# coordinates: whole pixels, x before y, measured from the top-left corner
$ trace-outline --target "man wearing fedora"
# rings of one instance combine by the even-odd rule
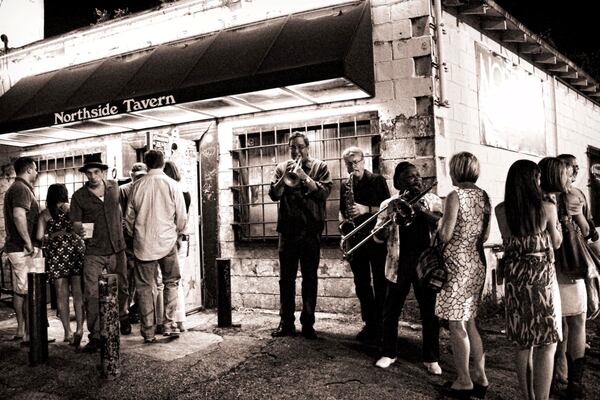
[[[122,217],[119,200],[119,190],[117,182],[105,179],[105,172],[109,167],[102,162],[100,154],[92,154],[84,158],[84,165],[78,170],[86,175],[87,183],[75,192],[71,201],[70,216],[74,226],[74,230],[84,237],[86,244],[83,275],[84,287],[84,299],[86,307],[88,329],[90,333],[88,343],[82,351],[91,353],[99,350],[100,338],[98,286],[98,279],[104,272],[118,274],[118,293],[120,328],[122,334],[131,334],[131,328],[128,317],[128,307],[129,303],[127,269],[125,251],[125,244],[122,226]]]

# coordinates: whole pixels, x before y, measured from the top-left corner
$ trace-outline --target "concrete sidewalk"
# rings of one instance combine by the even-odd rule
[[[209,311],[189,316],[186,325],[190,330],[177,339],[164,338],[158,344],[145,345],[139,335],[139,325],[134,325],[134,334],[121,338],[121,374],[117,379],[109,381],[101,379],[99,371],[100,355],[76,353],[72,346],[62,342],[62,328],[55,316],[50,319],[50,335],[57,338],[57,342],[49,345],[49,362],[45,365],[29,367],[27,349],[10,340],[16,325],[14,318],[0,323],[0,399],[272,399],[444,399],[437,390],[442,383],[455,377],[449,348],[447,331],[442,331],[442,376],[428,376],[421,363],[421,333],[419,324],[400,323],[399,360],[387,370],[376,369],[373,364],[377,357],[377,349],[357,342],[353,339],[363,323],[358,318],[342,315],[318,314],[315,327],[320,335],[318,340],[310,341],[300,337],[272,339],[270,333],[278,324],[279,317],[274,313],[248,310],[234,313],[233,322],[242,324],[240,328],[218,329],[216,313]],[[484,337],[487,352],[488,374],[491,386],[486,399],[520,399],[512,360],[512,348],[501,334],[487,332]]]

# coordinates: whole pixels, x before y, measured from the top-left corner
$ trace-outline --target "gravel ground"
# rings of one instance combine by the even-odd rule
[[[269,334],[278,322],[277,314],[255,311],[234,313],[234,322],[241,322],[241,328],[227,329],[216,328],[216,315],[211,311],[190,316],[188,324],[192,329],[177,340],[159,345],[142,345],[140,337],[135,335],[122,339],[121,374],[116,380],[102,380],[99,373],[99,355],[78,354],[64,342],[49,345],[49,362],[45,365],[29,367],[27,350],[11,340],[14,318],[0,322],[0,399],[261,399],[443,399],[436,388],[454,376],[447,331],[442,332],[442,366],[444,373],[440,378],[427,375],[420,361],[420,326],[410,322],[401,322],[399,348],[401,352],[398,361],[386,371],[373,367],[377,354],[376,348],[360,344],[353,339],[362,325],[357,318],[337,315],[318,315],[316,327],[321,338],[309,342],[301,337],[272,339]],[[520,399],[512,358],[512,347],[501,332],[501,318],[488,318],[481,324],[487,356],[487,371],[491,385],[486,399]],[[600,345],[597,322],[592,322],[589,330],[590,346],[586,379],[590,399],[600,398]],[[57,323],[51,317],[51,328],[56,329]]]

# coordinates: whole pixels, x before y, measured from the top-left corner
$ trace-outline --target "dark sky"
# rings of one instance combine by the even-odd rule
[[[558,50],[592,75],[600,80],[600,46],[598,42],[599,34],[597,28],[597,14],[582,6],[588,2],[576,1],[565,2],[554,0],[495,0],[499,5],[504,8],[532,31],[541,35],[555,45]],[[111,11],[118,8],[128,8],[131,13],[156,7],[161,4],[160,0],[45,0],[46,16],[46,38],[91,24],[96,21],[94,8],[105,9]],[[280,0],[284,1],[301,1],[299,0]]]

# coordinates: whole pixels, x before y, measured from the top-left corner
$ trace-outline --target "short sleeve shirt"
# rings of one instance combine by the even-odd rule
[[[5,251],[8,253],[24,251],[24,242],[16,227],[13,214],[13,209],[19,207],[26,210],[27,229],[33,244],[38,245],[34,240],[39,214],[39,206],[34,194],[33,189],[30,184],[18,176],[5,194],[4,203],[4,214],[6,234]]]

